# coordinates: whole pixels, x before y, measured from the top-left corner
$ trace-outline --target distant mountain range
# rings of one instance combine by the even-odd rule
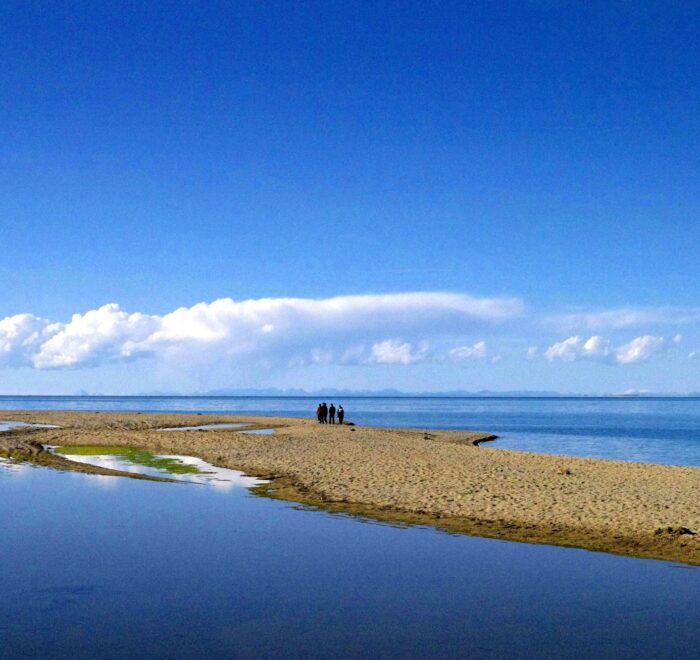
[[[631,391],[620,393],[568,393],[546,390],[517,390],[499,391],[487,390],[471,391],[463,390],[441,391],[420,391],[408,392],[391,388],[381,389],[350,389],[334,388],[309,390],[297,388],[222,388],[199,392],[184,393],[175,391],[160,390],[137,393],[129,396],[154,397],[175,397],[179,396],[212,397],[332,397],[336,398],[347,397],[415,397],[456,398],[462,397],[483,398],[508,398],[523,397],[540,398],[544,397],[555,398],[575,397],[580,398],[602,397],[623,398],[668,397],[700,397],[700,392],[682,393]],[[91,393],[81,390],[74,396],[110,396],[105,394]]]
[[[516,391],[498,392],[486,390],[475,392],[460,390],[438,392],[422,391],[407,392],[391,388],[377,390],[369,389],[350,389],[334,388],[307,390],[294,388],[286,389],[271,388],[267,389],[223,389],[207,391],[198,395],[203,396],[286,396],[291,397],[298,396],[302,397],[311,396],[380,397],[498,397],[530,396],[532,397],[563,396],[559,393],[547,391]]]

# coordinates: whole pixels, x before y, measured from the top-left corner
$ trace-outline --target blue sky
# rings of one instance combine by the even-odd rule
[[[204,390],[221,387],[397,387],[401,389],[553,389],[563,391],[700,390],[700,316],[697,298],[700,188],[700,89],[697,36],[700,9],[682,3],[216,2],[201,3],[7,2],[0,7],[0,239],[4,254],[0,264],[0,392],[67,393],[80,389],[125,393],[154,389]]]

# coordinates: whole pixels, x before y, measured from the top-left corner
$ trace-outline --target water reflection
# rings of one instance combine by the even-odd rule
[[[248,476],[238,471],[212,465],[197,457],[178,455],[154,455],[140,450],[137,455],[142,454],[157,461],[147,460],[148,463],[170,462],[167,468],[154,467],[148,464],[138,464],[131,454],[128,459],[118,453],[113,454],[107,453],[93,454],[79,453],[62,455],[69,460],[80,463],[97,466],[109,469],[151,476],[163,476],[188,483],[201,484],[207,485],[219,491],[225,492],[235,488],[248,488],[261,484],[263,480]],[[186,471],[182,470],[176,471],[169,467],[173,464],[187,467],[192,469]],[[102,478],[114,481],[114,477],[106,476]],[[104,447],[103,451],[109,451],[109,447]],[[49,447],[50,450],[56,450],[56,447]],[[81,449],[79,446],[71,449]]]
[[[425,528],[399,528],[380,524],[364,525],[352,518],[296,508],[288,503],[250,496],[245,488],[233,488],[220,498],[213,489],[62,472],[36,467],[19,471],[0,469],[0,502],[2,598],[0,602],[0,657],[307,657],[571,657],[694,657],[700,638],[700,616],[697,609],[700,570],[672,570],[677,565],[605,555],[578,550],[449,535]],[[108,489],[95,486],[107,479]]]
[[[0,432],[8,430],[12,428],[22,427],[45,428],[60,428],[56,425],[46,424],[39,424],[27,423],[18,421],[4,420],[0,420]]]
[[[32,466],[28,464],[13,461],[13,460],[0,457],[0,478],[4,474],[11,473],[15,476],[23,473],[32,468]]]

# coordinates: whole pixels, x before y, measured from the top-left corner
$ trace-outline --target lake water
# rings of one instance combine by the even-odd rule
[[[429,528],[401,528],[300,508],[288,503],[256,497],[239,483],[230,488],[152,482],[62,472],[0,461],[0,518],[1,540],[0,658],[106,658],[283,657],[302,658],[349,657],[693,657],[700,643],[700,570],[666,562],[639,560],[577,550],[449,535]]]
[[[700,466],[700,398],[394,398],[360,397],[342,399],[347,420],[367,425],[451,429],[472,429],[496,433],[500,438],[491,446],[511,449],[667,464]],[[313,417],[318,400],[310,397],[0,397],[0,409],[55,409],[250,414]]]

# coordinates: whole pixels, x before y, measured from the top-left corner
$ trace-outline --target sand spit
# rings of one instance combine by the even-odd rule
[[[42,445],[123,445],[141,447],[157,453],[195,455],[213,464],[272,481],[257,488],[261,494],[399,523],[432,525],[454,532],[523,541],[582,547],[594,550],[700,564],[700,469],[559,456],[502,450],[493,445],[474,445],[493,436],[481,433],[369,428],[354,426],[321,426],[312,420],[243,416],[15,411],[3,411],[3,419],[57,425],[61,428],[18,428],[0,434],[0,454],[36,459]],[[244,421],[248,426],[232,429],[162,433],[158,428]],[[245,435],[239,431],[252,428],[275,428],[274,435]]]

